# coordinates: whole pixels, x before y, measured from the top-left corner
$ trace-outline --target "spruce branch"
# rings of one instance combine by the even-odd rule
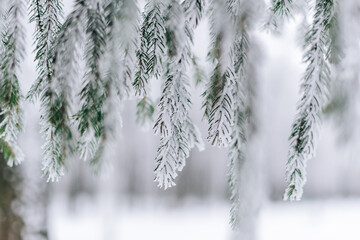
[[[133,24],[126,21],[128,19],[123,19],[122,14],[123,10],[122,6],[121,1],[115,0],[109,0],[105,2],[104,7],[103,7],[105,16],[106,32],[105,40],[106,44],[104,52],[101,57],[100,66],[100,70],[102,73],[102,77],[105,82],[115,88],[119,98],[124,98],[129,92],[129,87],[126,79],[131,77],[131,71],[123,76],[122,72],[127,72],[123,70],[129,67],[123,64],[125,61],[123,41],[121,41],[124,29],[121,28],[121,22],[124,21],[124,24]],[[130,0],[122,0],[128,2],[128,1],[135,2]]]
[[[230,199],[232,203],[230,211],[230,221],[234,230],[240,227],[241,211],[240,213],[241,189],[240,190],[241,183],[240,181],[241,177],[240,175],[242,171],[244,163],[248,160],[246,155],[247,141],[247,134],[250,118],[247,114],[246,109],[250,107],[247,100],[249,96],[246,92],[246,82],[249,81],[248,62],[248,57],[250,49],[249,38],[246,30],[244,29],[238,36],[238,40],[236,41],[234,54],[235,56],[234,66],[236,77],[232,94],[234,99],[234,123],[231,135],[231,143],[229,149],[229,168],[228,179],[231,195]]]
[[[20,62],[23,60],[25,52],[25,35],[24,28],[21,21],[25,11],[25,2],[22,0],[11,0],[5,13],[5,19],[6,23],[4,31],[2,34],[1,54],[0,75],[0,151],[3,153],[8,166],[18,165],[23,161],[24,157],[22,152],[17,143],[17,137],[22,128],[22,111],[20,104],[22,97],[18,79],[18,75],[20,70]]]
[[[307,65],[306,71],[303,77],[301,87],[301,98],[298,104],[296,118],[292,127],[292,131],[289,138],[290,144],[288,161],[286,167],[286,181],[288,185],[284,195],[284,200],[300,200],[303,193],[303,187],[306,181],[306,167],[307,161],[315,155],[317,138],[319,129],[321,123],[320,118],[321,109],[326,101],[329,89],[330,79],[330,71],[329,60],[326,55],[331,43],[329,32],[334,14],[335,1],[330,0],[317,0],[314,8],[315,12],[312,26],[307,33],[305,37],[306,41],[305,49],[304,60]]]
[[[205,1],[203,0],[184,0],[182,3],[182,5],[185,11],[185,14],[188,27],[194,29],[197,27],[203,16],[204,11],[205,7]]]
[[[37,67],[38,75],[36,80],[30,89],[27,95],[27,99],[33,100],[35,97],[40,95],[41,105],[41,117],[40,121],[41,127],[41,131],[45,140],[43,147],[43,165],[44,175],[48,176],[48,180],[54,181],[58,177],[64,174],[63,158],[62,153],[61,139],[56,132],[56,127],[52,119],[55,118],[55,112],[60,110],[56,110],[58,104],[54,104],[54,94],[51,92],[50,87],[52,81],[53,67],[53,59],[52,48],[61,26],[60,19],[62,16],[62,2],[50,0],[46,0],[42,1],[38,0],[32,0],[30,7],[30,22],[35,22],[36,25],[34,37],[35,41],[35,59],[37,62]]]
[[[67,18],[58,33],[53,32],[56,36],[54,40],[53,47],[49,50],[50,56],[44,55],[44,59],[51,56],[50,74],[46,76],[46,83],[41,93],[42,131],[45,137],[43,165],[42,170],[48,181],[57,181],[65,173],[65,160],[72,154],[74,142],[72,129],[71,126],[72,106],[74,94],[73,93],[74,85],[73,81],[77,76],[77,68],[79,45],[82,39],[82,26],[84,14],[87,8],[85,0],[77,0],[74,9]],[[56,31],[57,25],[52,25],[51,30]],[[49,15],[48,24],[54,20]],[[53,8],[59,10],[58,8]]]
[[[205,148],[204,143],[202,139],[200,131],[196,125],[193,122],[189,115],[188,115],[183,125],[184,129],[184,130],[187,134],[187,138],[189,147],[191,149],[195,147],[199,150],[197,151],[203,151]]]
[[[273,0],[273,4],[272,11],[273,13],[281,16],[290,17],[293,15],[294,1],[292,0]]]
[[[107,97],[107,93],[104,84],[101,73],[100,62],[104,53],[106,42],[106,25],[102,7],[98,2],[92,5],[89,5],[86,11],[86,33],[87,37],[85,54],[86,66],[86,72],[84,76],[84,85],[81,91],[82,106],[78,113],[74,116],[78,122],[78,128],[80,135],[79,147],[81,157],[85,160],[93,158],[97,150],[99,141],[103,133],[104,121],[104,113],[103,104]]]
[[[159,105],[159,115],[154,127],[155,132],[161,136],[159,149],[155,160],[156,164],[155,173],[155,181],[159,182],[158,186],[166,189],[175,185],[174,179],[176,178],[177,172],[182,170],[186,163],[186,159],[189,155],[192,147],[197,146],[201,151],[203,148],[203,143],[197,128],[192,122],[189,116],[190,100],[190,95],[187,89],[188,87],[188,79],[184,72],[176,68],[177,65],[175,61],[174,64],[169,65],[167,78]],[[169,70],[174,68],[177,70]]]
[[[257,159],[251,158],[251,150],[250,152],[257,129],[257,118],[254,112],[257,108],[257,86],[258,78],[256,72],[256,68],[259,63],[259,59],[257,51],[256,40],[252,34],[252,28],[244,27],[237,35],[237,39],[234,48],[234,55],[235,59],[234,64],[236,79],[233,88],[234,110],[234,124],[232,130],[231,143],[229,147],[229,172],[228,176],[231,195],[232,206],[230,212],[230,221],[233,229],[238,231],[244,228],[247,222],[246,215],[249,211],[246,205],[248,201],[254,202],[248,194],[248,185],[246,176],[250,168]]]
[[[135,80],[133,84],[135,88],[136,93],[140,95],[146,93],[146,86],[148,82],[149,78],[154,76],[157,78],[162,74],[163,70],[163,65],[164,61],[163,57],[166,52],[166,46],[165,25],[163,13],[166,6],[163,1],[157,0],[148,0],[145,6],[143,17],[143,21],[141,29],[140,47],[137,52],[138,64],[138,69],[136,75]]]
[[[306,1],[300,0],[301,1],[287,0],[272,0],[271,5],[268,10],[268,18],[265,24],[265,27],[270,29],[276,32],[280,29],[283,24],[285,19],[289,19],[294,17],[296,12],[304,5],[306,4]]]
[[[92,165],[95,173],[98,173],[111,163],[108,161],[113,158],[115,153],[114,148],[116,148],[116,138],[122,125],[121,120],[120,108],[121,100],[118,95],[116,88],[113,87],[113,82],[104,80],[104,86],[106,93],[106,97],[103,104],[103,110],[104,114],[103,127],[101,135],[98,139],[96,149],[94,149],[94,153],[90,161],[90,165]]]
[[[30,4],[29,10],[30,18],[29,17],[30,22],[35,22],[36,24],[36,31],[40,30],[42,27],[41,18],[43,15],[43,4],[41,0],[32,0]]]
[[[131,91],[132,87],[131,87],[135,77],[136,61],[137,57],[136,52],[138,48],[139,40],[140,36],[139,31],[140,26],[139,11],[136,0],[122,0],[121,5],[119,10],[116,14],[115,19],[118,31],[119,52],[121,61],[120,64],[120,77],[122,83],[120,87],[121,92],[120,94],[122,98],[129,95]]]
[[[155,181],[158,181],[160,187],[168,188],[175,185],[174,180],[177,175],[176,171],[182,169],[185,164],[185,160],[189,155],[188,136],[182,127],[184,123],[184,117],[187,113],[186,112],[190,101],[188,97],[188,93],[183,85],[185,80],[183,73],[178,69],[173,72],[168,74],[167,73],[167,78],[159,105],[159,115],[154,127],[155,133],[159,133],[161,137],[160,141],[160,145],[156,159],[155,177]],[[177,65],[173,64],[169,66],[168,71],[173,71],[171,69]]]
[[[137,1],[133,0],[107,0],[102,7],[98,4],[95,8],[89,8],[87,16],[88,22],[87,28],[88,38],[86,57],[88,70],[84,77],[85,85],[81,93],[83,104],[81,110],[76,114],[76,118],[79,122],[79,130],[81,137],[79,144],[81,157],[85,159],[91,158],[90,164],[96,166],[94,171],[99,171],[100,166],[102,166],[109,156],[108,151],[108,146],[112,146],[116,137],[115,129],[119,127],[121,101],[129,95],[135,61],[135,51],[137,47],[138,29],[138,12]]]
[[[146,66],[147,73],[151,76],[159,77],[162,71],[163,57],[166,47],[166,42],[164,20],[163,15],[162,15],[165,8],[163,1],[154,0],[150,0],[145,7],[145,18],[143,23],[146,29],[145,32],[146,35],[144,36],[147,42],[147,49],[145,49],[148,55],[147,68]]]
[[[135,90],[135,94],[140,96],[142,95],[146,95],[148,86],[149,76],[147,73],[147,64],[148,60],[147,47],[147,41],[145,37],[146,35],[146,29],[144,24],[142,24],[141,28],[140,41],[140,45],[138,49],[136,50],[137,66],[136,68],[137,70],[135,74],[135,79],[133,83],[133,86]]]
[[[62,2],[57,0],[32,0],[30,7],[30,22],[35,22],[36,24],[34,37],[35,51],[35,61],[37,61],[37,69],[38,75],[36,81],[32,85],[27,95],[27,99],[32,100],[36,97],[40,95],[44,88],[44,85],[48,84],[52,76],[52,49],[56,36],[60,29],[61,25],[60,21],[63,17]]]
[[[210,31],[211,35],[211,48],[209,53],[209,57],[215,64],[207,89],[204,93],[205,100],[203,106],[205,109],[205,116],[209,119],[208,140],[214,146],[228,146],[231,140],[231,130],[233,123],[233,97],[231,91],[231,87],[234,82],[234,75],[232,55],[232,50],[233,34],[231,26],[231,17],[229,16],[227,7],[225,2],[218,0],[212,0],[210,4],[210,15],[211,27]]]
[[[177,0],[172,0],[168,7],[165,19],[166,21],[166,31],[168,51],[168,62],[167,70],[165,74],[166,79],[159,105],[159,115],[154,127],[155,133],[160,134],[161,137],[156,159],[155,178],[159,187],[163,187],[166,189],[175,185],[174,179],[176,178],[177,172],[182,170],[186,163],[186,159],[189,155],[192,147],[197,146],[200,150],[204,147],[197,128],[192,122],[189,115],[189,110],[191,103],[190,98],[190,94],[188,90],[189,84],[188,76],[186,74],[186,69],[191,59],[190,48],[191,40],[186,31],[186,24],[183,9]]]
[[[253,36],[251,36],[254,24],[256,21],[255,17],[258,6],[251,1],[231,0],[227,0],[227,6],[228,12],[231,17],[234,30],[234,41],[232,47],[233,66],[235,78],[232,89],[234,112],[234,123],[232,127],[231,138],[231,142],[229,146],[229,161],[228,180],[231,196],[230,222],[233,230],[240,231],[246,227],[246,213],[253,211],[246,209],[244,205],[249,201],[255,201],[246,193],[248,183],[245,183],[246,173],[255,159],[249,159],[249,143],[251,143],[257,122],[253,112],[256,107],[255,104],[256,91],[254,90],[256,86],[257,78],[254,68],[258,63],[256,51],[256,47]]]
[[[211,92],[208,96],[212,98],[211,101],[211,108],[209,116],[209,120],[208,139],[212,146],[217,146],[222,147],[227,147],[231,140],[231,134],[233,123],[233,97],[231,87],[234,81],[234,75],[233,70],[229,69],[223,73],[220,71],[221,66],[219,64],[214,70],[213,74],[211,77]]]
[[[246,154],[246,117],[242,108],[237,107],[234,114],[235,116],[235,120],[234,127],[232,133],[232,140],[229,151],[229,159],[228,182],[231,195],[230,198],[231,203],[230,214],[230,222],[233,229],[237,229],[240,227],[241,211],[240,213],[241,191],[240,187],[241,185],[241,177],[240,175],[242,171],[244,163],[247,159]]]

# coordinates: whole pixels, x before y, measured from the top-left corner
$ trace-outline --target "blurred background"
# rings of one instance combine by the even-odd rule
[[[153,133],[152,126],[143,127],[136,124],[136,98],[126,102],[123,107],[123,128],[115,150],[116,158],[109,161],[109,167],[101,174],[95,176],[88,163],[75,158],[67,161],[67,173],[59,182],[49,183],[41,176],[41,148],[43,141],[39,132],[39,104],[24,102],[25,116],[25,128],[19,140],[26,157],[22,165],[12,169],[7,168],[1,160],[0,191],[9,193],[0,196],[2,213],[6,212],[7,220],[1,219],[0,240],[8,240],[5,231],[13,231],[11,239],[21,239],[16,237],[22,232],[23,239],[76,240],[123,240],[156,239],[219,240],[235,238],[228,223],[230,206],[227,178],[228,161],[226,149],[213,148],[207,143],[204,151],[193,150],[184,169],[176,180],[177,186],[165,191],[158,188],[153,181],[154,160],[159,140]],[[282,36],[259,31],[255,35],[259,49],[258,78],[256,107],[257,125],[256,138],[251,144],[251,161],[253,178],[249,178],[248,187],[257,194],[256,204],[249,204],[248,208],[255,208],[254,214],[247,220],[254,223],[255,228],[242,229],[261,240],[305,239],[310,240],[360,239],[360,231],[358,227],[360,220],[360,166],[358,141],[352,140],[345,144],[340,136],[341,128],[331,117],[325,117],[316,157],[308,163],[308,180],[302,202],[283,202],[282,197],[285,187],[285,164],[287,160],[288,138],[295,113],[300,79],[304,70],[302,62],[302,51],[298,43],[298,29],[301,19],[295,19],[285,25]],[[20,78],[24,94],[36,78],[32,41],[33,25],[27,24],[27,55]],[[199,59],[202,68],[207,71],[206,57],[209,45],[208,24],[204,19],[195,33],[194,51]],[[193,106],[191,115],[201,130],[203,138],[206,143],[207,121],[202,121],[201,98],[203,88],[202,84],[192,87]],[[155,101],[161,86],[159,82],[154,82],[152,86]],[[66,0],[64,8],[67,14],[72,9],[72,0]],[[244,200],[248,197],[244,192]]]

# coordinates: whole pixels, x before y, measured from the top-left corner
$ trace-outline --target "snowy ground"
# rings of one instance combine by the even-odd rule
[[[81,239],[92,240],[142,240],[146,239],[169,240],[171,235],[171,240],[224,240],[229,239],[228,214],[228,206],[224,204],[207,204],[200,206],[193,205],[167,209],[155,207],[129,207],[125,209],[112,210],[108,207],[98,208],[91,204],[81,203],[77,211],[70,211],[59,204],[52,206],[50,213],[50,225],[52,240],[77,240]],[[259,219],[259,240],[360,240],[360,200],[333,200],[326,201],[291,203],[271,203],[264,206]]]

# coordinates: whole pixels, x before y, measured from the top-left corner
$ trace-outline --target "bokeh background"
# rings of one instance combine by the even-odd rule
[[[43,141],[39,132],[39,103],[24,102],[25,116],[24,130],[19,139],[27,160],[16,169],[21,179],[11,179],[17,182],[15,191],[20,197],[9,206],[23,217],[25,229],[23,233],[24,239],[75,240],[136,240],[140,239],[173,240],[225,240],[233,237],[229,224],[230,203],[227,182],[227,150],[215,148],[206,143],[204,151],[193,150],[184,169],[176,180],[177,186],[165,191],[158,188],[153,181],[154,160],[159,140],[153,133],[152,126],[139,126],[136,122],[136,99],[131,99],[124,104],[122,114],[123,127],[114,151],[116,158],[109,159],[108,168],[99,175],[94,175],[89,164],[74,157],[67,162],[67,173],[59,182],[49,183],[41,175],[41,148]],[[281,36],[258,30],[256,35],[259,57],[256,109],[257,123],[256,140],[252,144],[252,173],[255,177],[249,178],[249,190],[258,193],[255,200],[258,216],[249,217],[248,221],[255,221],[256,229],[245,229],[243,233],[255,231],[258,240],[306,239],[311,240],[360,239],[360,175],[359,142],[354,139],[345,144],[340,137],[341,128],[330,116],[324,118],[317,154],[308,164],[308,180],[302,202],[289,203],[281,201],[285,186],[284,178],[290,128],[295,114],[300,79],[305,67],[302,63],[302,52],[298,42],[298,28],[302,20],[295,18],[285,25]],[[27,55],[22,67],[20,79],[25,94],[36,77],[32,40],[33,25],[27,23]],[[206,59],[209,43],[208,24],[205,18],[195,32],[194,50],[205,72],[209,71]],[[201,84],[192,88],[193,105],[191,115],[201,130],[205,143],[208,124],[202,120],[201,95],[204,88]],[[161,86],[159,82],[153,81],[152,86],[153,101],[157,99]],[[66,13],[70,12],[73,4],[72,0],[66,0],[64,7]],[[244,193],[244,198],[250,197]]]

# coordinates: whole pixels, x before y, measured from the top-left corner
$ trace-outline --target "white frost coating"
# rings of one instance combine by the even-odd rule
[[[101,77],[116,89],[117,93],[121,99],[124,99],[130,95],[132,80],[134,76],[133,69],[135,69],[135,54],[138,42],[139,15],[139,11],[135,0],[123,0],[121,4],[115,4],[115,6],[111,6],[115,1],[109,0],[105,3],[112,7],[105,10],[105,16],[111,16],[109,20],[112,22],[111,27],[108,27],[107,38],[107,42],[105,52],[101,58],[100,67],[102,75]]]
[[[132,88],[132,82],[134,78],[134,71],[136,64],[136,51],[138,47],[139,35],[139,10],[137,4],[137,0],[123,0],[118,14],[118,18],[115,24],[118,24],[118,32],[116,37],[119,37],[120,57],[121,61],[120,74],[122,81],[122,85],[120,89],[121,93],[121,97],[129,95]]]
[[[31,87],[27,96],[28,99],[32,100],[40,95],[44,88],[46,88],[49,83],[53,65],[52,58],[52,47],[57,34],[59,32],[61,24],[60,21],[63,16],[62,8],[62,4],[61,0],[45,1],[32,0],[30,7],[30,22],[35,22],[36,24],[34,38],[36,46],[35,49],[37,65],[37,70],[38,74],[37,78]],[[44,93],[39,99],[48,98],[48,96],[44,96]]]
[[[46,142],[43,146],[43,174],[48,177],[48,181],[58,181],[60,177],[64,175],[65,169],[65,160],[70,154],[74,144],[69,134],[71,134],[70,119],[72,115],[72,110],[74,94],[74,84],[77,77],[78,69],[77,63],[80,47],[78,43],[82,42],[82,29],[83,15],[86,8],[85,5],[77,4],[74,11],[71,13],[65,22],[54,43],[54,53],[55,60],[53,63],[53,74],[51,79],[46,88],[43,89],[41,94],[50,94],[43,98],[42,109],[41,130],[45,138]],[[60,121],[52,116],[54,113],[62,116]],[[53,121],[60,125],[53,126]],[[61,129],[54,129],[56,127]]]
[[[211,56],[215,58],[217,62],[214,63],[219,65],[219,69],[222,75],[226,73],[232,65],[232,49],[234,36],[234,32],[232,26],[231,17],[229,16],[225,0],[212,0],[209,5],[209,18],[211,29],[210,27],[210,32],[212,44],[210,52]]]
[[[277,33],[283,28],[284,23],[284,19],[286,19],[293,18],[296,13],[305,9],[305,5],[308,5],[307,1],[301,0],[276,0],[272,2],[271,6],[268,10],[265,26],[267,28],[271,31]],[[233,0],[236,1],[238,0]]]
[[[17,143],[17,137],[22,127],[22,111],[20,106],[21,96],[21,92],[17,76],[20,70],[20,63],[24,57],[25,49],[25,37],[24,28],[21,22],[25,11],[25,1],[21,0],[11,0],[6,4],[5,15],[5,23],[0,29],[3,30],[0,48],[1,59],[0,68],[0,92],[2,96],[0,96],[0,115],[1,119],[0,126],[3,130],[0,134],[0,144],[1,142],[3,152],[7,158],[7,162],[8,166],[18,165],[24,160],[24,156]]]
[[[61,149],[59,149],[60,144],[59,142],[61,141],[58,136],[54,134],[55,130],[52,126],[49,125],[45,132],[44,129],[45,125],[44,124],[42,128],[43,136],[45,136],[45,142],[42,147],[43,151],[43,158],[42,167],[43,175],[47,177],[47,181],[56,182],[64,175],[65,171],[65,167],[61,157],[58,155],[61,155]]]
[[[290,138],[289,158],[286,167],[286,181],[288,185],[284,195],[284,200],[300,200],[303,193],[303,187],[306,181],[306,164],[309,159],[315,156],[319,128],[321,123],[319,113],[328,94],[328,88],[330,76],[330,70],[328,61],[326,58],[327,45],[328,29],[327,23],[329,23],[334,15],[334,6],[332,1],[316,0],[315,13],[312,27],[307,34],[308,40],[306,44],[306,52],[304,56],[304,61],[308,64],[301,87],[302,91],[302,96],[297,108],[298,112],[292,130]]]
[[[177,176],[177,171],[179,167],[179,162],[183,160],[178,158],[181,156],[177,156],[178,140],[175,135],[171,135],[171,136],[160,139],[160,146],[158,150],[157,156],[155,160],[156,162],[156,167],[154,171],[155,175],[155,181],[158,182],[158,187],[162,188],[163,186],[165,190],[168,188],[176,185],[174,180]]]
[[[182,4],[185,10],[186,21],[187,21],[189,27],[193,29],[197,27],[197,26],[201,20],[205,6],[205,1],[203,0],[185,0]]]
[[[50,86],[50,90],[60,97],[65,102],[62,104],[66,105],[67,114],[72,115],[72,110],[74,95],[75,97],[74,88],[78,75],[78,61],[84,37],[82,24],[86,6],[80,5],[70,14],[57,37],[54,55],[55,55],[54,70],[54,74]]]
[[[5,108],[0,114],[0,116],[6,116],[0,124],[0,129],[4,127],[6,127],[5,128],[2,134],[0,134],[1,141],[6,145],[10,152],[10,155],[7,164],[9,167],[13,167],[14,165],[18,165],[24,161],[24,155],[17,143],[17,137],[19,133],[19,119],[22,119],[22,113],[15,110],[15,111],[8,108]]]
[[[38,72],[38,76],[34,84],[32,85],[27,97],[29,99],[34,100],[35,97],[40,95],[41,103],[41,119],[40,117],[41,132],[45,142],[42,147],[43,165],[42,167],[43,175],[47,177],[47,181],[58,181],[60,176],[63,176],[65,171],[64,162],[65,157],[62,148],[63,140],[56,132],[55,128],[49,116],[53,114],[54,98],[54,94],[50,94],[50,87],[53,68],[52,49],[55,39],[60,27],[60,20],[62,17],[62,1],[47,1],[40,2],[33,0],[30,7],[32,15],[29,19],[33,22],[36,22],[36,28],[34,37],[36,45],[36,56]],[[39,16],[39,11],[43,13]]]
[[[80,154],[80,158],[84,160],[85,161],[92,159],[96,152],[99,147],[99,139],[95,138],[95,132],[93,128],[91,126],[84,134],[81,138],[79,145]]]
[[[146,26],[146,30],[147,34],[146,36],[148,44],[149,44],[147,48],[150,52],[147,52],[148,66],[151,74],[158,78],[162,74],[163,64],[163,57],[166,53],[166,47],[165,24],[163,17],[166,5],[169,0],[164,1],[158,0],[149,0],[145,6],[144,15],[145,16],[144,23]]]
[[[231,141],[231,136],[233,121],[233,102],[232,85],[235,81],[233,61],[233,48],[234,34],[233,21],[232,17],[229,13],[229,7],[227,1],[217,0],[212,0],[210,3],[210,8],[209,15],[211,26],[210,31],[212,44],[211,42],[210,57],[215,65],[206,94],[207,95],[206,106],[206,114],[209,118],[208,141],[214,146],[223,147],[227,147]]]
[[[216,96],[216,102],[213,103],[212,109],[209,120],[209,124],[210,124],[208,132],[209,132],[208,137],[209,142],[214,146],[223,147],[227,147],[231,141],[231,137],[233,122],[234,115],[233,106],[234,101],[232,91],[232,85],[235,80],[233,70],[229,69],[221,76],[214,76],[221,79],[215,81],[223,81],[223,88]],[[219,87],[218,85],[214,87]]]
[[[245,1],[241,0],[228,0],[229,13],[231,14],[235,28],[235,38],[233,46],[233,56],[235,79],[232,90],[234,105],[234,124],[232,127],[231,143],[229,147],[229,169],[228,180],[231,193],[231,201],[230,220],[233,230],[234,239],[246,238],[247,239],[256,239],[253,235],[256,223],[257,212],[261,201],[259,178],[259,156],[259,143],[256,139],[256,131],[257,121],[255,113],[256,111],[256,90],[258,79],[256,72],[256,66],[259,66],[260,58],[257,49],[255,38],[252,33],[254,25],[258,22],[261,11],[261,1],[257,1],[257,4],[250,0]]]
[[[156,159],[155,178],[159,187],[166,189],[175,185],[174,179],[177,177],[177,171],[181,171],[185,165],[191,149],[196,145],[201,151],[203,148],[203,143],[197,128],[192,122],[189,115],[190,104],[190,93],[188,92],[189,82],[186,70],[191,55],[190,50],[190,43],[189,36],[186,35],[186,26],[178,22],[185,22],[183,10],[177,0],[171,0],[172,6],[168,8],[166,15],[169,20],[166,24],[167,29],[172,37],[170,44],[174,47],[168,51],[169,66],[167,68],[165,84],[159,104],[159,115],[154,127],[155,134],[160,134],[161,137]]]
[[[186,86],[181,85],[188,80],[178,67],[178,64],[174,63],[171,66],[174,71],[170,73],[165,83],[165,87],[163,91],[163,95],[160,101],[160,113],[154,128],[155,133],[160,133],[161,135],[160,145],[156,159],[155,180],[159,182],[159,187],[167,188],[175,185],[174,180],[177,175],[176,171],[181,171],[185,165],[185,161],[189,154],[190,150],[188,142],[189,133],[186,132],[187,128],[186,121],[188,117],[189,100]]]
[[[94,166],[93,168],[97,173],[105,166],[109,166],[111,161],[114,157],[112,148],[116,145],[116,139],[122,124],[120,111],[121,105],[121,100],[125,99],[129,96],[134,75],[133,71],[135,63],[135,52],[137,48],[139,24],[139,11],[136,0],[123,0],[119,2],[108,0],[105,5],[105,12],[106,20],[112,23],[108,25],[106,33],[106,46],[104,46],[104,53],[100,56],[99,67],[101,76],[95,84],[98,84],[98,89],[102,89],[99,93],[103,101],[100,112],[105,119],[95,127],[100,128],[100,134],[95,136],[94,126],[90,127],[91,132],[84,134],[84,139],[80,142],[84,148],[85,158],[91,159],[90,164]]]
[[[198,128],[191,120],[189,116],[188,117],[185,122],[185,132],[189,133],[188,134],[189,148],[191,149],[195,147],[197,147],[199,151],[203,151],[205,149],[205,145],[201,137],[201,134]]]
[[[120,130],[122,126],[121,113],[120,111],[121,107],[121,102],[118,96],[115,88],[109,88],[108,91],[108,96],[104,104],[104,128],[95,153],[92,159],[90,164],[93,165],[93,169],[95,173],[106,173],[112,169],[112,162],[116,157],[117,151],[116,153],[117,138],[120,133]]]

